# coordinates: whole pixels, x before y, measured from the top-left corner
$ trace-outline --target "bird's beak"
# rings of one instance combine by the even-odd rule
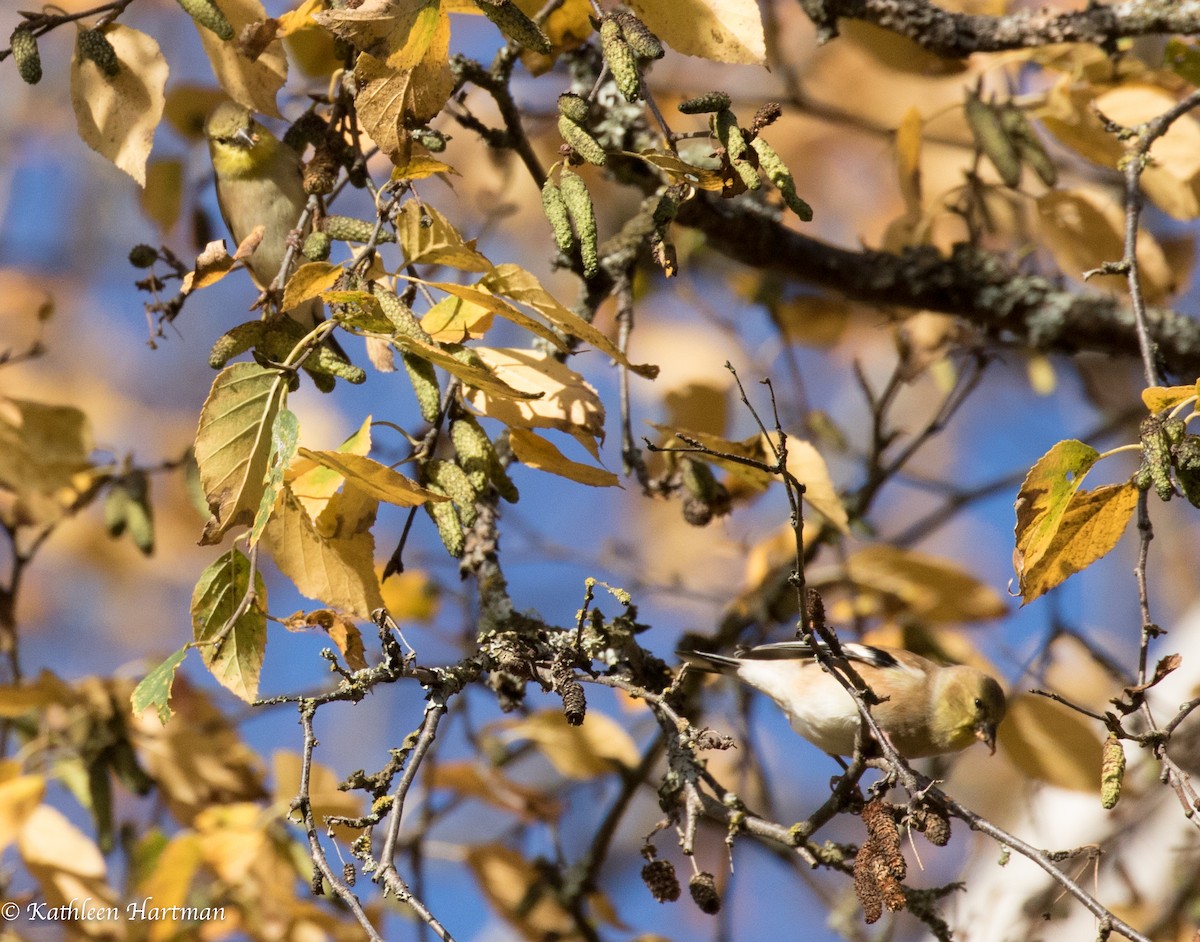
[[[992,723],[981,722],[975,727],[975,736],[988,747],[991,754],[995,754],[996,732],[996,725]]]
[[[251,149],[257,144],[258,140],[257,136],[242,128],[235,133],[234,137],[241,145],[247,149]]]

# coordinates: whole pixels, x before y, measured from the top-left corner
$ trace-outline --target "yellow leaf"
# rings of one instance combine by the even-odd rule
[[[1136,506],[1139,492],[1132,483],[1108,485],[1094,490],[1075,494],[1044,552],[1035,563],[1026,562],[1020,578],[1021,595],[1025,604],[1055,587],[1071,575],[1086,568],[1111,550],[1124,532]]]
[[[549,15],[541,22],[541,28],[551,42],[551,53],[546,55],[527,49],[522,49],[521,56],[522,63],[532,75],[537,76],[549,71],[562,53],[579,47],[590,37],[593,31],[590,19],[592,9],[588,0],[564,0],[553,8]],[[540,0],[517,0],[517,5],[531,18],[546,5]],[[476,4],[470,3],[476,13],[480,12]]]
[[[158,856],[153,868],[137,887],[142,899],[153,900],[153,905],[167,911],[150,923],[148,935],[149,942],[167,942],[180,936],[187,928],[185,922],[169,911],[173,907],[182,907],[186,905],[193,880],[199,870],[202,859],[199,839],[195,833],[183,832],[172,837]]]
[[[1189,114],[1184,114],[1172,123],[1165,134],[1156,139],[1150,149],[1150,161],[1141,175],[1141,184],[1147,196],[1160,208],[1177,219],[1190,220],[1200,216],[1200,201],[1196,189],[1200,175],[1200,124]],[[1135,127],[1152,119],[1174,107],[1178,100],[1176,96],[1159,87],[1131,83],[1121,85],[1096,97],[1094,104],[1101,114],[1122,126]]]
[[[71,63],[71,97],[80,136],[89,147],[108,159],[142,185],[146,183],[146,163],[151,149],[154,133],[163,114],[168,67],[157,43],[147,35],[122,24],[111,24],[104,28],[104,34],[117,54],[119,69],[115,76],[109,76],[92,60],[80,57],[76,46]]]
[[[1116,137],[1106,130],[1092,108],[1092,103],[1099,90],[1093,85],[1077,82],[1073,74],[1066,74],[1049,92],[1043,105],[1036,113],[1045,127],[1063,144],[1093,162],[1115,170],[1124,152]]]
[[[16,840],[22,827],[34,810],[40,804],[45,791],[45,779],[40,775],[17,775],[0,782],[0,850],[6,849]]]
[[[204,125],[208,115],[222,102],[228,97],[216,88],[184,83],[173,83],[166,95],[164,110],[164,118],[167,124],[188,141],[195,143],[205,140]]]
[[[139,200],[142,212],[164,232],[171,229],[179,219],[182,203],[183,177],[183,167],[181,159],[169,159],[152,161],[147,165],[145,186],[140,195]]]
[[[374,521],[375,503],[349,484],[333,496],[315,522],[310,518],[289,487],[285,486],[279,507],[267,525],[266,532],[276,564],[303,595],[362,618],[383,605],[373,563],[374,539],[370,528]]]
[[[654,379],[659,371],[657,366],[646,364],[633,364],[606,335],[556,300],[530,272],[514,264],[503,264],[496,267],[480,282],[495,293],[531,307],[562,331],[585,342],[643,378]]]
[[[845,299],[826,296],[804,296],[771,304],[769,308],[773,319],[780,328],[788,341],[814,347],[823,348],[831,346],[840,339],[852,314],[868,310],[867,305],[859,305]]]
[[[1156,413],[1170,409],[1200,395],[1200,381],[1199,383],[1183,386],[1161,387],[1151,387],[1143,389],[1141,394],[1142,400],[1149,412]]]
[[[638,153],[622,152],[627,156],[641,159],[668,174],[674,183],[683,183],[705,190],[720,192],[725,188],[725,181],[721,172],[714,168],[703,168],[687,163],[674,154],[650,150]]]
[[[413,155],[407,162],[394,168],[391,174],[391,180],[415,180],[424,179],[437,174],[460,175],[453,167],[426,155]]]
[[[765,63],[766,53],[761,13],[756,0],[674,0],[670,4],[654,0],[632,0],[630,6],[660,39],[679,52],[719,62],[761,65]]]
[[[340,489],[344,480],[343,475],[311,459],[296,456],[285,473],[285,479],[311,519],[316,519],[334,493]],[[368,415],[357,430],[336,448],[338,453],[364,456],[369,453],[371,446],[371,427],[372,417]]]
[[[398,240],[409,264],[441,264],[468,271],[488,271],[492,268],[491,261],[475,250],[475,240],[467,241],[443,215],[430,205],[409,201],[404,204],[396,221]]]
[[[278,36],[284,37],[296,32],[310,27],[316,22],[315,15],[326,8],[325,0],[304,0],[295,9],[285,12],[278,17]]]
[[[192,822],[197,834],[199,847],[205,863],[215,871],[219,878],[232,885],[242,885],[267,845],[268,837],[266,829],[271,817],[256,803],[243,802],[230,804],[215,805],[201,811]]]
[[[526,821],[553,821],[562,812],[553,792],[524,786],[505,777],[498,771],[470,761],[439,762],[425,779],[425,786],[430,789],[442,789],[467,798],[472,798],[514,814]]]
[[[276,103],[276,95],[285,82],[287,75],[287,58],[280,40],[276,39],[253,61],[240,54],[235,41],[224,42],[208,29],[196,23],[200,39],[220,85],[229,98],[254,111],[275,117],[281,116]],[[267,19],[267,14],[260,0],[221,0],[220,6],[237,35],[247,26]]]
[[[259,755],[243,742],[224,714],[214,706],[207,693],[196,688],[182,674],[176,677],[172,690],[172,704],[177,712],[173,720],[164,727],[152,710],[133,718],[138,750],[157,786],[157,791],[175,819],[189,825],[201,810],[214,804],[242,800],[251,801],[265,797]]]
[[[44,901],[49,908],[65,907],[64,911],[80,911],[80,901],[90,898],[92,910],[99,912],[110,911],[114,916],[82,920],[63,919],[63,930],[69,935],[112,939],[122,937],[120,921],[115,915],[119,910],[117,892],[107,884],[105,861],[97,845],[56,809],[44,804],[37,807],[27,818],[17,837],[18,850],[27,870],[39,884]]]
[[[1009,700],[1007,714],[998,731],[998,742],[1007,757],[1027,776],[1058,787],[1086,792],[1098,792],[1100,784],[1101,743],[1091,722],[1079,714],[1062,705],[1038,696],[1023,694]]]
[[[494,318],[488,307],[458,297],[452,296],[442,299],[423,315],[420,322],[422,327],[434,341],[441,343],[462,343],[469,339],[479,339],[491,328]]]
[[[932,53],[914,41],[890,29],[860,20],[847,19],[837,22],[840,38],[864,50],[888,69],[911,74],[930,81],[934,77],[963,72],[966,66],[963,60],[944,57]],[[981,12],[972,8],[971,13]]]
[[[454,89],[455,79],[448,63],[449,35],[448,17],[439,11],[434,30],[419,61],[410,66],[399,66],[367,54],[359,55],[354,71],[358,89],[356,100],[359,117],[367,134],[396,165],[407,164],[410,158],[411,139],[408,128],[428,121],[439,113]]]
[[[1057,384],[1056,373],[1052,362],[1048,356],[1037,354],[1029,357],[1026,366],[1028,379],[1032,390],[1039,396],[1049,396],[1055,391]]]
[[[394,573],[382,583],[382,595],[389,614],[397,621],[413,621],[429,623],[435,618],[440,607],[440,587],[425,570],[407,569],[401,573]]]
[[[193,270],[185,275],[180,290],[185,294],[208,287],[220,281],[234,267],[236,259],[229,255],[224,240],[217,240],[208,243],[197,258]]]
[[[311,299],[318,297],[333,287],[344,272],[342,266],[324,262],[310,262],[300,266],[289,278],[285,287],[281,310],[290,311]]]
[[[315,451],[301,447],[297,454],[334,471],[364,493],[378,500],[400,506],[417,506],[431,500],[438,501],[448,499],[425,488],[391,468],[367,457],[340,451]]]
[[[496,294],[508,294],[503,278],[497,278],[490,275],[475,286],[465,286],[452,283],[428,282],[429,285],[501,316],[543,340],[562,352],[566,352],[568,346],[551,329],[503,300]],[[500,266],[505,269],[516,266]]]
[[[871,609],[892,616],[903,615],[906,619],[927,623],[958,623],[999,618],[1007,613],[1007,606],[999,594],[951,560],[924,553],[883,544],[873,544],[855,552],[846,560],[844,572],[860,602],[865,601]],[[825,575],[818,571],[813,574],[814,584],[836,584],[840,577],[836,573]]]
[[[488,348],[470,348],[471,352],[479,354],[479,360],[486,364],[482,367],[473,362],[464,362],[444,350],[440,346],[424,342],[413,337],[398,334],[391,339],[404,352],[412,354],[446,370],[475,390],[503,400],[538,400],[546,394],[539,390],[530,391],[519,389],[511,385],[486,363],[486,358],[481,354]],[[471,396],[473,390],[467,390],[467,398]]]
[[[1104,263],[1119,261],[1124,255],[1124,212],[1120,205],[1106,194],[1093,189],[1078,189],[1070,191],[1051,190],[1037,199],[1040,231],[1044,245],[1050,250],[1063,273],[1081,281],[1083,273],[1097,268]],[[1175,290],[1175,279],[1162,248],[1149,232],[1141,231],[1138,236],[1137,257],[1143,290],[1148,301],[1160,300]],[[1119,281],[1106,281],[1106,285],[1125,289],[1126,282],[1122,275]]]
[[[543,875],[516,850],[499,844],[486,844],[469,847],[465,860],[490,905],[525,938],[575,940],[579,937],[573,932],[574,920],[558,901],[546,885]]]
[[[1057,443],[1035,463],[1026,477],[1018,493],[1015,505],[1016,516],[1014,566],[1019,576],[1028,568],[1036,565],[1047,550],[1057,531],[1070,501],[1081,485],[1084,477],[1100,455],[1094,448],[1076,440],[1066,440]]]
[[[667,420],[664,425],[671,428],[687,428],[710,434],[721,436],[725,434],[728,418],[728,390],[701,382],[691,382],[666,392],[662,401],[667,411]]]
[[[839,531],[845,534],[849,534],[849,520],[845,509],[830,476],[825,460],[811,443],[790,436],[787,441],[787,468],[794,477],[805,486],[803,500]]]
[[[90,456],[93,446],[90,424],[86,416],[75,407],[50,405],[0,396],[0,484],[16,494],[16,500],[3,506],[3,518],[10,527],[55,523],[74,505],[90,482]]]
[[[594,709],[589,709],[583,725],[570,726],[560,711],[545,710],[516,721],[501,720],[492,727],[504,742],[529,740],[541,751],[560,774],[573,779],[589,779],[608,774],[621,767],[632,768],[640,761],[637,747],[624,728],[608,717]]]
[[[481,414],[498,420],[513,428],[551,428],[566,432],[576,438],[595,457],[599,457],[596,440],[603,441],[605,409],[597,393],[582,377],[547,353],[524,349],[505,349],[479,347],[474,350],[502,381],[538,392],[538,398],[525,400],[493,395],[483,388],[468,388],[465,393],[467,399]]]
[[[585,485],[596,487],[621,486],[618,476],[604,469],[576,462],[563,456],[553,444],[529,430],[513,427],[510,431],[510,443],[517,460],[526,466],[558,475]]]
[[[921,154],[923,122],[920,112],[916,107],[910,107],[901,120],[896,132],[895,144],[899,187],[908,213],[919,214],[922,207],[920,161]]]
[[[359,5],[314,13],[312,19],[360,51],[382,60],[402,50],[409,44],[413,34],[427,32],[429,28],[427,22],[431,17],[435,24],[440,13],[437,3],[426,0],[366,0]],[[428,47],[430,37],[425,35],[422,48],[415,52],[415,60],[404,65],[397,63],[397,67],[411,66],[423,56]]]
[[[668,448],[692,448],[690,442],[695,442],[713,452],[744,458],[763,464],[773,464],[773,459],[766,450],[765,442],[761,435],[755,435],[743,441],[734,441],[689,429],[671,428],[661,424],[649,423],[663,435],[662,446]],[[712,464],[722,468],[735,478],[744,488],[752,492],[764,491],[775,480],[775,476],[768,471],[719,456],[695,452],[687,452],[686,457]]]

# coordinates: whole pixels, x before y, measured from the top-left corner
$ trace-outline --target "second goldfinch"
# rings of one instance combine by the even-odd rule
[[[256,121],[248,109],[230,100],[218,106],[206,120],[205,131],[215,175],[217,199],[222,216],[234,240],[240,244],[259,224],[265,228],[263,238],[246,263],[257,286],[266,291],[279,273],[287,252],[289,235],[299,220],[307,202],[299,155]],[[315,299],[287,313],[305,327],[313,327],[322,318],[322,304]]]
[[[980,740],[994,752],[997,727],[1006,713],[1005,693],[994,678],[972,667],[959,665],[943,666],[906,650],[851,643],[841,645],[848,664],[883,702],[870,706],[872,716],[902,757],[913,759],[959,751]],[[800,641],[760,645],[733,656],[691,651],[677,652],[693,667],[731,675],[770,697],[785,713],[795,731],[830,755],[852,755],[861,720],[855,701],[836,678],[821,668],[810,646]]]

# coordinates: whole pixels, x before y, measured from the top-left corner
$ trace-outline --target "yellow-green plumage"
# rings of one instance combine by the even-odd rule
[[[235,242],[242,243],[258,225],[264,226],[264,236],[247,263],[255,283],[265,291],[279,275],[288,247],[288,237],[300,218],[308,198],[303,189],[300,157],[254,119],[247,109],[233,102],[226,102],[216,108],[208,118],[205,129],[216,179],[216,193],[221,214]],[[314,300],[288,313],[305,326],[312,326],[320,319],[321,303]]]

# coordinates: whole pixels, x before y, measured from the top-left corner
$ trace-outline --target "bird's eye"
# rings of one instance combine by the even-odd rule
[[[978,710],[982,710],[984,707],[983,701],[979,698],[974,698],[974,705]]]

